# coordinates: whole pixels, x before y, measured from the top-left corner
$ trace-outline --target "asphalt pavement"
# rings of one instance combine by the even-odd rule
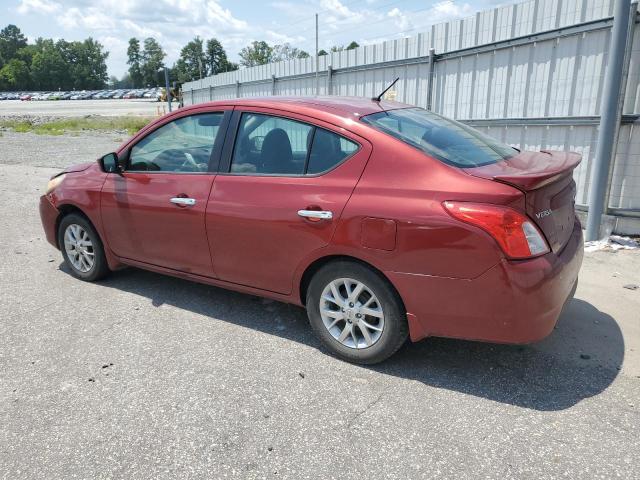
[[[639,478],[640,465],[640,292],[623,286],[640,282],[640,252],[587,252],[575,300],[569,304],[551,337],[529,346],[509,346],[440,339],[405,345],[391,360],[373,367],[354,366],[329,356],[312,334],[303,309],[135,269],[125,269],[96,284],[83,283],[69,275],[58,252],[45,241],[38,214],[38,199],[50,175],[67,165],[114,150],[122,136],[103,134],[51,137],[5,132],[0,137],[0,245],[4,254],[0,269],[0,479],[68,479],[271,478],[305,479],[396,478]]]

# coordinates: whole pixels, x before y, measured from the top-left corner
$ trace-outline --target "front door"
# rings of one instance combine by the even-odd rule
[[[222,280],[275,292],[287,294],[291,292],[293,273],[303,259],[314,251],[327,245],[330,241],[342,211],[363,170],[371,150],[367,142],[346,132],[334,133],[329,125],[308,123],[306,118],[292,113],[285,116],[273,116],[267,109],[236,109],[231,123],[236,133],[231,147],[225,146],[226,153],[221,170],[216,178],[206,213],[206,222],[216,275]]]
[[[101,196],[102,221],[109,247],[119,257],[199,275],[214,276],[204,220],[207,203],[215,175],[211,172],[210,163],[218,150],[216,142],[222,142],[223,134],[219,135],[225,112],[208,112],[178,118],[159,127],[135,143],[129,150],[126,170],[122,175],[110,174],[104,184]]]

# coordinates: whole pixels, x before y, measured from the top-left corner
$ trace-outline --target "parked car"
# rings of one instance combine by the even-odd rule
[[[24,94],[26,95],[21,95],[20,98],[21,101],[30,101],[31,99],[31,95],[29,94]]]
[[[439,336],[507,343],[527,343],[542,339],[553,330],[565,302],[573,296],[583,255],[582,229],[574,211],[575,184],[571,173],[581,160],[579,154],[560,152],[520,152],[464,125],[422,109],[393,102],[331,97],[226,100],[186,107],[156,120],[112,153],[95,162],[74,166],[53,177],[40,201],[40,213],[47,240],[61,251],[68,270],[80,280],[96,281],[124,264],[305,306],[314,332],[332,353],[349,361],[369,364],[387,359],[410,337],[412,341]]]

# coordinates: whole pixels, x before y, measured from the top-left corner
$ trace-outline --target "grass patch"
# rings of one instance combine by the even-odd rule
[[[150,117],[136,117],[132,116],[112,117],[106,117],[96,116],[94,117],[76,117],[52,120],[45,122],[36,122],[25,120],[8,120],[0,121],[0,127],[7,128],[20,133],[30,132],[43,135],[61,135],[70,132],[93,131],[125,131],[132,136],[154,119]]]

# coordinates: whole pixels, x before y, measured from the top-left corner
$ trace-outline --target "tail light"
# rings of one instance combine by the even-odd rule
[[[540,231],[527,216],[509,207],[478,203],[447,201],[442,203],[445,209],[452,217],[480,228],[490,234],[497,242],[508,257],[515,259],[529,258],[545,254],[550,251],[546,241]]]

